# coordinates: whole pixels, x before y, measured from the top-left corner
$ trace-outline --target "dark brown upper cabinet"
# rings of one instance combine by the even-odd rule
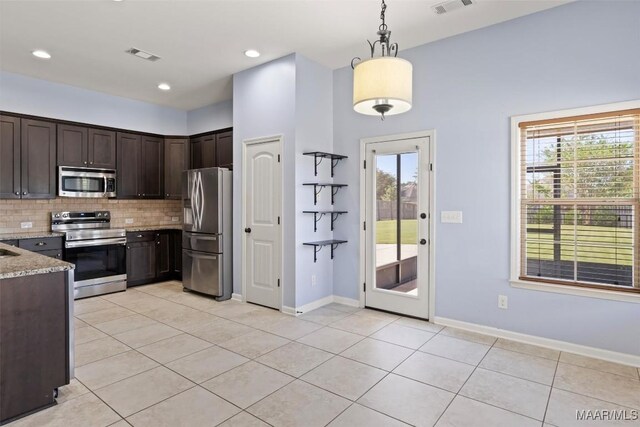
[[[233,163],[233,132],[231,131],[216,134],[216,152],[217,166],[232,169]]]
[[[87,145],[88,135],[87,128],[84,127],[61,124],[57,128],[57,162],[59,166],[64,166],[83,167],[88,165],[88,160]]]
[[[58,148],[57,161],[59,166],[86,167],[109,169],[116,169],[116,141],[115,132],[64,124],[58,126]]]
[[[217,166],[216,153],[216,134],[211,134],[198,137],[199,138],[192,139],[191,162],[193,169],[214,167]]]
[[[165,199],[181,199],[181,186],[182,172],[190,168],[190,146],[188,138],[165,138],[164,149],[165,158],[164,165],[165,170],[164,173]]]
[[[164,139],[156,137],[142,136],[142,163],[143,179],[142,198],[164,198]]]
[[[16,117],[0,115],[0,199],[19,199],[21,194],[20,138],[20,119]]]
[[[141,135],[123,133],[117,132],[117,198],[135,198],[142,197],[142,186],[141,181],[142,171],[141,167],[142,163],[142,152]]]
[[[90,167],[106,169],[116,169],[116,132],[90,128],[88,130],[88,159]]]
[[[1,124],[0,147],[0,198],[7,199],[47,199],[56,198],[56,124],[45,121],[26,119],[2,115],[0,119]]]
[[[164,194],[163,190],[164,172],[163,166],[164,160],[164,142],[161,138],[135,134],[123,133],[117,133],[117,198],[163,198]]]

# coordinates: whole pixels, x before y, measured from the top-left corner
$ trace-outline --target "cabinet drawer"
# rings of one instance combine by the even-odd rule
[[[157,231],[142,231],[140,232],[127,232],[126,236],[127,238],[127,243],[142,242],[154,241],[156,239]]]
[[[52,237],[50,238],[41,238],[23,239],[19,239],[19,247],[26,250],[39,252],[49,250],[58,250],[62,248],[62,237]]]
[[[18,240],[1,240],[0,243],[16,247],[18,246]]]
[[[55,250],[51,250],[39,251],[37,252],[38,254],[62,260],[62,249],[53,249]]]

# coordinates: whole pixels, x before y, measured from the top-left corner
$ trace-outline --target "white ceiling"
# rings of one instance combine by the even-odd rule
[[[148,0],[81,0],[71,1],[49,0],[1,0],[0,5],[0,69],[47,80],[182,109],[191,109],[231,98],[231,74],[293,52],[298,52],[333,69],[349,65],[352,57],[368,55],[367,38],[374,40],[379,22],[379,0],[199,0],[152,1]],[[404,49],[557,6],[569,0],[477,0],[476,4],[442,15],[436,15],[429,7],[441,0],[387,0],[387,23],[392,31],[392,40],[399,43],[401,56]],[[124,54],[130,46],[145,50],[163,58],[154,63]],[[38,60],[30,54],[33,49],[45,49],[53,56],[51,60]],[[258,49],[263,55],[256,59],[247,58],[242,53],[249,48]],[[170,82],[172,90],[164,93],[156,88],[159,82]]]

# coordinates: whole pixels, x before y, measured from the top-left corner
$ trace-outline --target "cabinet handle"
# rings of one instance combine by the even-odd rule
[[[19,196],[20,194],[19,190],[18,192],[15,192],[15,195]]]
[[[139,238],[142,238],[143,236],[144,235],[140,234],[135,237]]]
[[[89,162],[89,164],[93,164],[93,162]]]
[[[171,194],[167,193],[166,196],[169,197],[170,195]]]
[[[156,244],[159,245],[160,243],[160,241],[157,241]]]
[[[46,242],[39,242],[34,245],[36,246],[45,246],[46,244]]]
[[[85,166],[87,163],[87,161],[84,161]]]
[[[25,191],[21,194],[26,195],[27,195],[27,192]]]

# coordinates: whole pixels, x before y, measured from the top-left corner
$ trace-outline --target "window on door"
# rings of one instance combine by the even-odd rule
[[[376,288],[417,295],[417,280],[418,208],[418,152],[381,155],[376,156]]]
[[[640,110],[624,110],[588,115],[519,123],[520,147],[519,202],[519,279],[524,280],[623,291],[640,292],[638,266],[640,179]]]

